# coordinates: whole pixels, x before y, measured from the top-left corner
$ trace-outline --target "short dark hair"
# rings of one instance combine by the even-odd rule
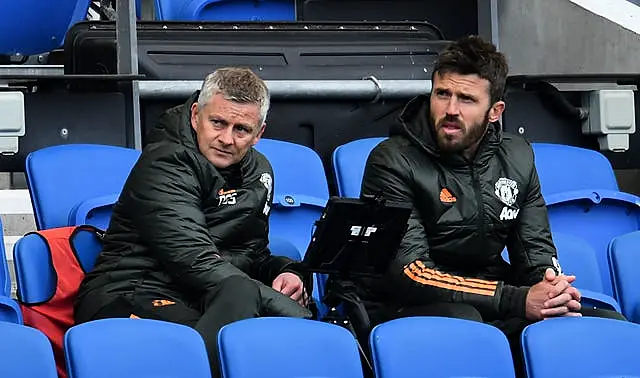
[[[504,95],[508,70],[508,66],[504,54],[500,53],[492,43],[484,41],[481,37],[472,35],[459,39],[448,46],[438,55],[432,76],[432,80],[436,74],[442,75],[446,73],[454,73],[462,75],[470,75],[475,74],[484,79],[490,81],[490,96],[492,104],[502,99]]]

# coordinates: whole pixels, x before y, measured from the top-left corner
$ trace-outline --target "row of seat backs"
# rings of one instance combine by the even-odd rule
[[[509,344],[504,334],[496,328],[483,324],[458,319],[413,317],[395,320],[377,326],[372,332],[370,338],[376,377],[389,378],[413,376],[417,369],[435,377],[514,377],[514,371]],[[640,325],[617,320],[584,317],[586,318],[560,318],[537,322],[525,328],[520,339],[527,378],[573,377],[637,376],[640,366],[636,363],[634,355],[628,348],[640,344]],[[559,358],[549,351],[549,346],[560,340],[580,340],[567,348],[567,354]],[[576,363],[566,365],[565,358]],[[603,349],[602,345],[617,346]]]
[[[95,378],[118,377],[124,378],[143,377],[182,377],[211,378],[207,354],[202,338],[194,329],[179,324],[150,320],[118,319],[108,319],[86,323],[72,327],[65,335],[64,342],[66,367],[69,378]],[[50,342],[44,334],[31,327],[7,323],[0,323],[0,333],[3,337],[3,341],[0,345],[1,360],[0,365],[0,374],[7,378],[58,378],[55,361]]]
[[[255,318],[235,322],[223,327],[218,335],[219,353],[222,374],[224,378],[320,377],[347,378],[364,377],[357,344],[349,331],[335,324],[292,318]],[[413,376],[417,370],[432,376],[516,377],[508,340],[499,329],[483,323],[451,318],[431,317],[409,317],[390,321],[376,326],[371,333],[369,341],[375,374],[377,378],[392,378]],[[170,376],[174,377],[210,378],[209,365],[204,343],[196,331],[183,325],[144,319],[103,319],[74,326],[64,335],[67,368],[70,378],[143,377]],[[636,363],[636,352],[640,346],[640,325],[617,320],[584,317],[552,319],[530,325],[523,332],[520,339],[528,378],[548,378],[562,376],[598,377],[640,376],[640,365]],[[9,378],[52,378],[56,376],[51,348],[45,336],[35,329],[7,323],[0,323],[4,343],[0,343],[2,376]],[[563,349],[562,359],[549,352],[549,346],[557,344],[557,340],[580,340]]]
[[[22,0],[18,1],[0,1],[0,43],[0,55],[33,55],[49,52],[62,46],[67,32],[73,25],[86,19],[91,0],[60,0],[44,2],[40,0]],[[174,21],[295,21],[295,0],[155,0],[155,10],[158,20]],[[140,15],[141,0],[136,0],[137,15]]]
[[[295,4],[295,0],[155,0],[155,11],[157,20],[172,21],[296,21]]]

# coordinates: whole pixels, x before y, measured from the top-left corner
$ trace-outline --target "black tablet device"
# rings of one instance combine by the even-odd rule
[[[405,232],[412,208],[409,203],[399,203],[382,200],[378,197],[360,199],[337,197],[332,197],[328,202],[320,218],[316,223],[316,227],[310,244],[306,252],[303,263],[310,272],[333,274],[344,276],[380,276],[384,275],[391,261],[394,257]]]

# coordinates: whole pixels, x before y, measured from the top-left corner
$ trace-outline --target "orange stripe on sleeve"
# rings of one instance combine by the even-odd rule
[[[426,267],[422,261],[418,260],[414,263],[418,266],[422,272],[435,275],[445,280],[452,280],[461,284],[474,287],[483,288],[492,290],[497,287],[497,281],[484,280],[472,278],[467,278],[459,276],[456,276],[438,271],[438,270]]]
[[[404,274],[409,278],[418,283],[455,291],[465,292],[475,294],[487,296],[494,296],[497,288],[497,282],[484,280],[474,279],[470,280],[463,277],[446,274],[433,269],[427,268],[421,261],[417,261],[408,265],[404,270]]]

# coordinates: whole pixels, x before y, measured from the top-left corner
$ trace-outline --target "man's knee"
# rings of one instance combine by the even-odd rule
[[[399,315],[402,317],[415,316],[434,316],[456,318],[481,322],[484,321],[479,311],[472,305],[460,303],[436,303],[431,305],[408,308],[401,310]]]
[[[222,296],[235,296],[247,298],[254,300],[260,297],[260,291],[257,282],[244,276],[237,275],[233,275],[222,280],[218,285],[218,290]]]
[[[443,314],[439,316],[447,317],[456,318],[474,321],[482,322],[483,320],[482,316],[478,310],[473,306],[468,304],[456,303],[444,303],[439,311]]]

